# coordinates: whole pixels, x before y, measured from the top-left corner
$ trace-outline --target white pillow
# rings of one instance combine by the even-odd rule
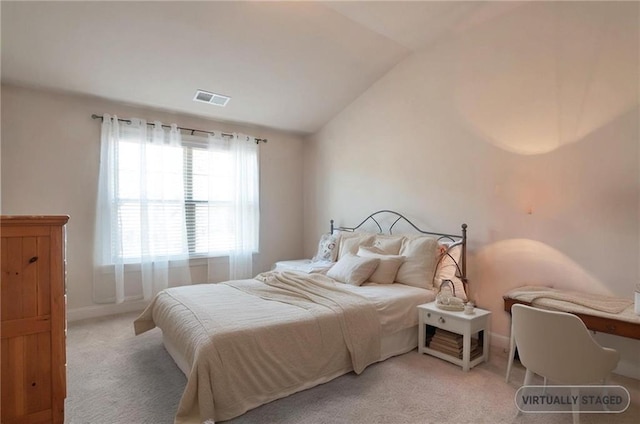
[[[395,281],[396,275],[405,258],[403,256],[395,255],[385,255],[383,251],[375,247],[360,247],[358,251],[358,256],[365,257],[378,258],[380,261],[376,269],[369,278],[369,281],[381,284],[391,284]]]
[[[439,248],[440,252],[435,273],[435,288],[439,289],[442,281],[447,279],[453,282],[456,297],[460,298],[466,301],[467,297],[464,289],[464,285],[461,279],[456,276],[457,271],[456,262],[459,266],[462,252],[462,245],[456,245],[449,250],[449,255],[444,254],[449,247],[447,244],[440,244]]]
[[[374,272],[380,261],[378,258],[365,258],[348,253],[339,259],[337,263],[330,268],[326,275],[331,278],[340,282],[358,286],[365,282]]]
[[[433,279],[437,257],[438,247],[438,242],[434,237],[421,236],[415,237],[405,237],[400,251],[400,255],[406,257],[399,269],[396,278],[396,282],[420,288],[433,289]]]
[[[312,259],[313,262],[322,261],[326,261],[335,262],[337,258],[338,251],[339,235],[327,234],[323,234],[320,239],[318,246],[318,249],[316,254]]]
[[[391,255],[398,255],[405,237],[404,236],[384,235],[379,234],[374,237],[373,246],[381,250],[386,254]]]
[[[339,232],[340,236],[338,255],[338,259],[349,253],[356,255],[358,250],[360,246],[371,246],[376,235],[371,233],[357,232]]]

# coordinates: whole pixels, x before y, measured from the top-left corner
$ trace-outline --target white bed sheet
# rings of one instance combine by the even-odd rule
[[[350,291],[365,297],[374,303],[379,316],[382,328],[381,355],[382,360],[410,351],[417,347],[417,329],[418,321],[417,306],[434,301],[436,295],[434,291],[414,287],[401,284],[394,284],[388,285],[372,283],[366,283],[360,286],[343,285]],[[184,374],[188,377],[190,370],[190,361],[184,355],[184,348],[178,345],[179,341],[174,341],[163,335],[163,341],[167,351]]]
[[[345,284],[345,288],[354,293],[361,295],[374,303],[382,326],[382,336],[391,334],[410,327],[415,327],[418,323],[418,319],[417,306],[422,304],[431,302],[435,300],[436,294],[434,291],[396,283],[392,284],[386,284],[366,283],[361,286],[354,286]]]
[[[435,292],[415,287],[397,283],[389,284],[366,283],[360,286],[343,285],[349,290],[367,298],[375,303],[379,314],[384,336],[412,326],[416,326],[418,322],[418,316],[415,309],[418,305],[435,301]],[[277,261],[272,271],[294,271],[308,273],[319,273],[324,274],[336,263],[324,261],[313,261],[309,259]]]
[[[417,347],[417,325],[418,317],[416,306],[433,300],[436,296],[433,291],[413,287],[399,284],[387,285],[368,283],[360,287],[338,284],[342,287],[369,300],[380,322],[380,355],[378,360],[383,360],[393,356],[407,352]],[[187,376],[193,372],[195,348],[190,343],[186,343],[187,339],[201,340],[205,344],[208,336],[199,329],[199,325],[194,322],[182,326],[183,330],[188,327],[193,327],[193,332],[186,333],[173,331],[171,337],[167,338],[163,328],[163,336],[167,350],[181,369]],[[253,296],[243,296],[242,314],[218,315],[225,323],[224,328],[244,325],[239,321],[250,322],[259,316],[265,317],[265,308],[271,309],[279,315],[283,312],[282,307],[286,308],[288,314],[293,317],[300,313],[298,308],[293,308],[289,305],[276,306],[280,302],[266,303]],[[330,368],[334,370],[326,372],[302,384],[272,395],[253,401],[244,410],[295,392],[323,383],[352,370],[348,357],[348,353],[340,348],[333,355],[339,360]],[[220,303],[222,299],[205,294],[209,291],[206,286],[190,286],[184,288],[190,292],[198,292],[203,302],[198,308],[223,308],[227,301]],[[166,312],[153,313],[154,320],[167,313],[166,306],[173,310],[172,314],[184,315],[187,311],[180,305],[171,306],[166,305],[161,308]],[[220,287],[225,292],[225,296],[237,297],[242,295],[240,291],[224,285]],[[258,325],[259,321],[254,320],[252,325]],[[225,418],[237,415],[240,410]],[[163,325],[158,324],[162,329]]]

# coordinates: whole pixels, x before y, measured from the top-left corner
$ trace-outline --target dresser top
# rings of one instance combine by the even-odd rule
[[[63,225],[67,223],[69,219],[69,215],[2,215],[0,218],[2,226],[11,225]]]

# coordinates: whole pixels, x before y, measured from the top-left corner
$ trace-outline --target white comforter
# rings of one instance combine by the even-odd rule
[[[182,352],[192,369],[176,417],[176,424],[230,419],[264,403],[309,387],[309,381],[328,380],[353,369],[359,374],[367,365],[380,360],[381,325],[374,303],[327,277],[317,274],[305,274],[293,272],[271,272],[262,274],[255,279],[168,289],[158,294],[152,303],[134,323],[137,335],[158,325]]]

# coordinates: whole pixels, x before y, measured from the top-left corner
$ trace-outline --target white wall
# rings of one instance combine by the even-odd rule
[[[275,261],[301,257],[303,237],[302,196],[302,161],[303,143],[300,137],[262,128],[235,125],[165,112],[139,108],[92,98],[54,93],[19,87],[3,85],[1,93],[2,118],[1,201],[3,214],[67,214],[71,217],[67,227],[67,297],[70,318],[97,315],[107,312],[126,310],[129,306],[114,308],[92,305],[92,244],[99,157],[100,121],[91,119],[91,114],[116,114],[120,117],[135,117],[172,123],[191,128],[242,132],[270,140],[260,146],[261,186],[261,223],[260,254],[254,258],[254,269],[256,273],[270,268]],[[217,281],[222,281],[228,278],[228,258],[221,258]],[[193,268],[193,275],[206,279],[204,267]]]
[[[305,252],[310,256],[330,217],[345,226],[357,222],[369,213],[382,208],[396,209],[425,228],[454,233],[464,221],[469,224],[470,250],[469,272],[471,296],[482,307],[492,310],[493,342],[504,343],[509,332],[509,317],[503,310],[502,295],[509,290],[529,283],[630,298],[639,279],[639,192],[638,61],[639,41],[638,3],[526,2],[490,19],[461,22],[452,35],[404,60],[311,138],[305,154]],[[640,377],[639,342],[613,336],[606,342],[622,349],[624,357],[618,372]]]

